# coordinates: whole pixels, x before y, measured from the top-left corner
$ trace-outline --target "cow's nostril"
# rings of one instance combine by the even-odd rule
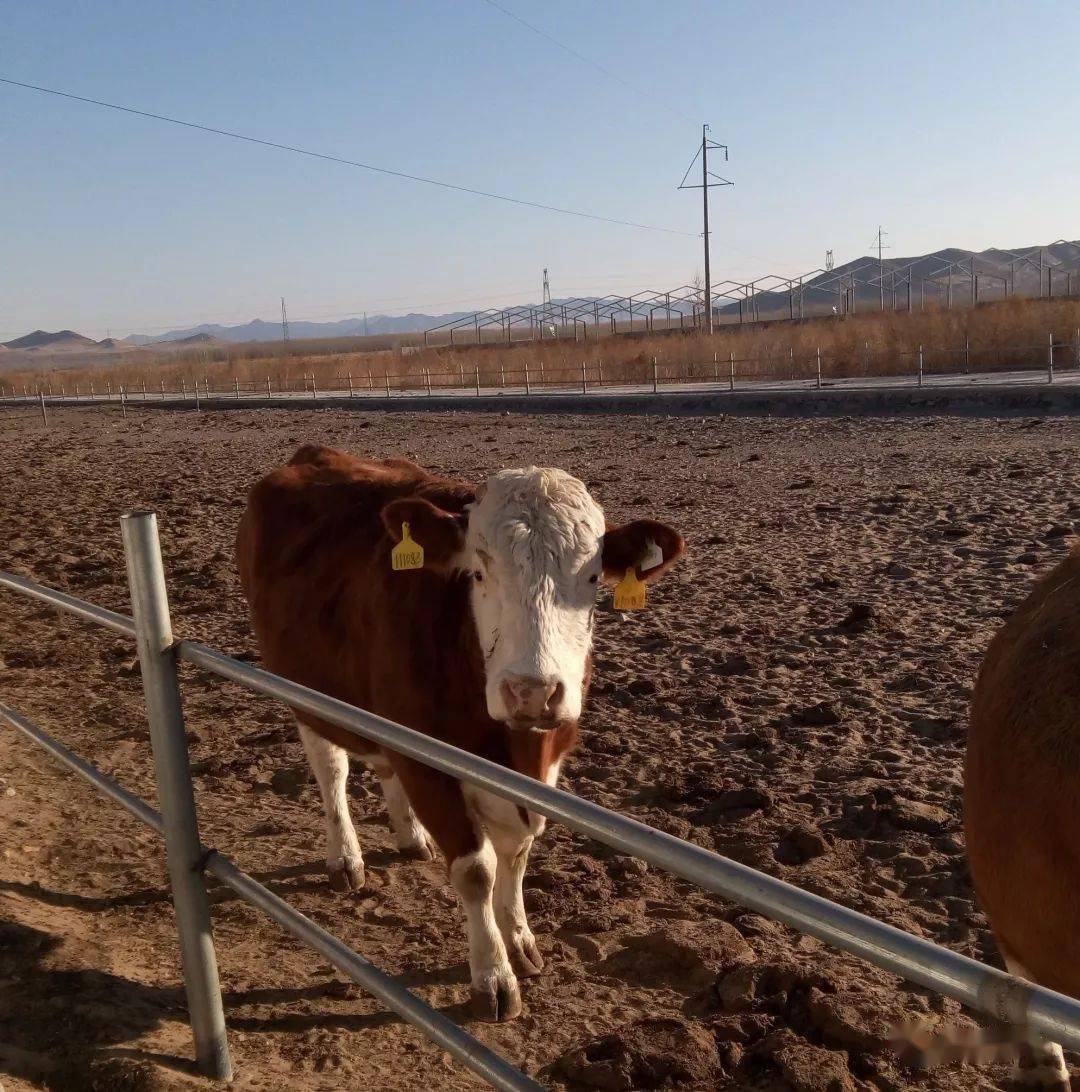
[[[502,684],[501,690],[508,709],[513,716],[540,717],[556,708],[561,702],[565,693],[563,684],[529,676],[508,676]]]

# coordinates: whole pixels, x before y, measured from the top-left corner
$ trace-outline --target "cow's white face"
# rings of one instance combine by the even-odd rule
[[[498,720],[539,724],[560,721],[576,721],[580,717],[587,658],[591,645],[597,586],[602,574],[603,512],[581,481],[558,469],[529,468],[503,471],[492,476],[470,508],[462,562],[472,575],[471,603],[486,670],[486,699],[489,715]]]
[[[484,691],[489,716],[499,721],[541,727],[580,718],[598,583],[602,577],[615,582],[633,568],[640,579],[654,581],[682,555],[686,546],[676,529],[644,518],[616,527],[605,527],[604,514],[581,481],[561,470],[532,468],[496,472],[478,492],[464,513],[448,511],[419,496],[406,496],[387,503],[381,517],[391,542],[401,541],[403,524],[409,524],[413,538],[424,548],[424,567],[444,575],[466,572],[471,580],[470,603],[484,663]]]

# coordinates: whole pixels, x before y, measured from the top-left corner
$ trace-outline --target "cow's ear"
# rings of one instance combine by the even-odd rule
[[[464,547],[467,516],[446,511],[422,498],[401,498],[388,503],[381,511],[381,519],[394,545],[401,541],[404,525],[408,523],[411,538],[424,548],[424,568],[445,572],[454,567]]]
[[[634,567],[640,580],[651,581],[663,574],[686,550],[685,541],[675,529],[657,521],[645,519],[630,522],[620,527],[608,527],[602,541],[602,559],[605,578],[615,582],[623,577],[628,569]],[[659,563],[654,555],[653,546],[659,551]]]

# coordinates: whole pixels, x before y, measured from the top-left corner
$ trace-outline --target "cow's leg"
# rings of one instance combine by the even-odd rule
[[[1040,1088],[1068,1092],[1071,1086],[1069,1073],[1060,1044],[1036,1038],[1019,1045],[1019,1056],[1013,1075],[1018,1082]],[[999,943],[1008,971],[1013,975],[1026,981],[1034,981],[1026,968]]]
[[[348,754],[344,749],[324,738],[307,726],[300,724],[299,729],[304,748],[320,789],[324,810],[328,843],[327,856],[327,870],[331,887],[337,891],[357,890],[364,886],[365,872],[361,849],[349,811],[346,787],[349,768]]]
[[[544,964],[534,937],[527,921],[523,897],[523,880],[533,839],[531,834],[505,829],[492,824],[489,829],[497,860],[494,894],[494,909],[496,920],[513,965],[520,976],[529,977],[541,974]]]
[[[448,862],[450,878],[463,906],[469,946],[469,957],[473,1011],[482,1020],[505,1021],[519,1016],[521,1009],[520,992],[494,912],[493,895],[497,872],[497,858],[490,839],[475,821],[466,802],[460,783],[451,777],[395,754],[393,764],[421,821],[432,836]]]
[[[434,846],[426,830],[415,814],[401,781],[389,760],[383,754],[374,753],[364,756],[364,760],[379,779],[397,846],[402,853],[423,860],[432,860]]]

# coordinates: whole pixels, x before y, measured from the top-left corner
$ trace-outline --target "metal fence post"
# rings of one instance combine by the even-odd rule
[[[387,398],[391,397],[390,377],[388,372],[384,374],[386,394]]]
[[[1047,361],[1048,377],[1048,383],[1054,383],[1054,345],[1053,332],[1051,331],[1049,335],[1048,357]]]
[[[311,377],[311,385],[312,397],[314,401],[317,397],[316,378],[314,372]]]
[[[1080,328],[1077,328],[1075,332],[1075,362],[1078,369],[1080,369]]]
[[[146,510],[124,514],[121,524],[142,679],[154,759],[158,799],[163,818],[167,861],[178,930],[186,995],[199,1067],[204,1074],[219,1080],[230,1080],[232,1075],[210,919],[209,903],[202,873],[203,853],[199,838],[171,624],[155,514]]]
[[[652,384],[653,394],[657,393],[658,385],[658,369],[655,355],[652,359]]]
[[[127,412],[125,387],[121,384],[120,389],[120,396],[122,412],[122,416],[126,419]]]
[[[729,391],[735,391],[735,360],[734,353],[732,350],[729,354],[729,365],[730,369],[729,380]]]
[[[822,382],[822,374],[821,351],[819,346],[816,351],[816,388],[821,390]]]
[[[480,371],[478,363],[475,369],[475,385],[476,395],[479,396],[480,394]]]
[[[524,360],[524,374],[525,390],[526,394],[531,394],[528,359]]]
[[[48,428],[48,421],[46,407],[43,393],[39,390],[39,396],[40,406],[44,427]]]
[[[266,376],[266,385],[267,399],[272,400],[271,378],[268,376]]]
[[[160,388],[161,400],[165,400],[165,391],[164,380],[162,379],[158,382],[160,382]]]
[[[918,348],[918,386],[923,387],[924,363],[923,346],[920,344]]]
[[[239,389],[239,382],[238,377],[234,377],[234,386],[235,398],[239,399],[240,394]]]
[[[201,408],[199,391],[198,382],[196,381],[194,385],[195,406],[196,412],[201,413]]]
[[[352,378],[351,373],[347,373],[348,394],[350,398],[354,396]]]
[[[582,392],[583,394],[587,393],[587,376],[586,363],[583,359],[581,366],[582,386]]]

